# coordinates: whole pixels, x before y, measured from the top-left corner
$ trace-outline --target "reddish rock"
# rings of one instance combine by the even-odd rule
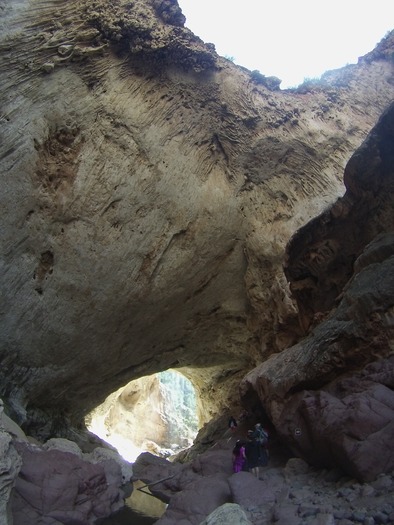
[[[16,443],[17,449],[22,458],[23,464],[13,492],[12,505],[14,521],[15,525],[31,525],[38,522],[43,525],[62,525],[69,523],[76,525],[84,525],[93,524],[99,518],[106,517],[123,506],[123,493],[119,488],[122,483],[121,469],[117,463],[112,460],[99,464],[93,464],[83,460],[74,454],[55,449],[45,450],[27,443]]]
[[[346,195],[326,212],[309,223],[296,234],[288,245],[286,272],[299,307],[301,324],[308,335],[297,344],[275,355],[247,374],[240,387],[243,404],[253,409],[262,405],[281,437],[297,455],[318,466],[338,466],[359,480],[370,481],[383,472],[390,472],[394,467],[392,448],[394,437],[394,360],[392,350],[394,341],[393,318],[394,290],[394,160],[392,147],[394,138],[394,103],[383,115],[364,143],[351,158],[345,172]]]
[[[229,476],[233,473],[232,464],[232,459],[231,450],[225,449],[211,449],[195,458],[192,463],[192,470],[203,476],[207,476],[218,473],[223,473]]]
[[[391,472],[394,468],[394,459],[391,452],[394,439],[394,356],[369,365],[361,372],[332,382],[320,391],[303,391],[297,394],[284,406],[283,415],[278,424],[278,429],[297,452],[315,465],[326,466],[336,464],[353,476],[364,481],[371,481],[383,472]]]
[[[219,474],[211,476],[200,477],[186,486],[183,490],[172,497],[167,510],[161,519],[156,522],[157,525],[174,525],[174,523],[185,525],[198,525],[212,512],[223,504],[231,501],[231,491],[225,474]]]
[[[167,504],[170,500],[172,495],[178,492],[191,481],[190,476],[193,480],[197,475],[189,470],[185,471],[183,466],[178,463],[172,463],[165,459],[154,455],[148,452],[140,454],[133,466],[133,481],[140,480],[149,485],[150,490],[154,496]],[[189,475],[184,475],[186,471]]]
[[[284,484],[283,476],[276,476],[272,473],[269,480],[263,481],[259,480],[255,476],[248,472],[241,472],[236,474],[235,474],[229,479],[229,483],[232,494],[232,501],[240,505],[244,508],[252,506],[257,506],[264,505],[268,507],[272,506],[275,502],[276,498],[283,488]]]

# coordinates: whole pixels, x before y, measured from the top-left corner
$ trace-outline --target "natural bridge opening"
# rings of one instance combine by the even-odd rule
[[[344,2],[337,0],[330,2],[330,8],[325,10],[323,24],[320,10],[315,8],[315,3],[310,0],[273,2],[261,2],[261,0],[248,0],[235,8],[226,0],[198,0],[177,0],[186,18],[186,26],[206,42],[213,42],[218,53],[240,65],[265,75],[279,77],[282,81],[281,88],[295,87],[307,80],[317,80],[326,71],[357,63],[359,57],[371,51],[375,46],[393,27],[394,4],[388,0],[383,1],[379,9],[371,9],[368,2],[362,3],[351,0]],[[358,24],[353,23],[356,12]]]
[[[191,382],[181,373],[172,370],[168,370],[132,381],[112,394],[86,417],[85,421],[88,429],[106,442],[115,447],[122,456],[128,461],[133,462],[140,453],[147,451],[160,456],[167,457],[190,446],[198,431],[198,422],[195,390]]]

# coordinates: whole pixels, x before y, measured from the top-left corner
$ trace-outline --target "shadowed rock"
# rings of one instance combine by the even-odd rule
[[[246,405],[259,399],[270,416],[277,430],[295,452],[314,464],[321,466],[338,465],[360,480],[373,480],[380,472],[390,472],[394,467],[390,446],[394,438],[394,360],[391,354],[394,337],[393,322],[394,287],[394,172],[390,144],[394,144],[394,105],[392,105],[348,164],[344,175],[349,188],[343,199],[300,231],[290,243],[288,250],[287,272],[299,303],[301,315],[311,333],[296,345],[279,354],[273,356],[246,376],[241,385],[241,392]],[[312,238],[330,239],[330,245],[337,248],[313,255],[315,248],[310,242]],[[351,253],[349,270],[342,264],[344,255]],[[314,313],[324,303],[323,313],[313,318],[306,312]],[[329,283],[338,287],[330,298]],[[338,215],[345,202],[347,211]]]
[[[119,488],[122,484],[122,476],[120,467],[115,461],[110,459],[99,464],[95,464],[85,461],[72,453],[54,449],[43,450],[36,446],[20,442],[15,445],[22,459],[22,467],[16,483],[12,499],[12,506],[14,522],[20,525],[30,525],[38,522],[49,525],[62,524],[70,522],[93,524],[100,518],[106,517],[123,506],[123,493]]]

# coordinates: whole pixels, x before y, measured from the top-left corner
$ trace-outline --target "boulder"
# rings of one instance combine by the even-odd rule
[[[62,525],[66,523],[94,524],[97,519],[106,517],[123,506],[123,493],[120,489],[122,482],[122,476],[120,467],[115,461],[109,460],[100,464],[93,464],[80,458],[76,454],[54,448],[47,450],[25,442],[18,442],[15,446],[22,459],[22,465],[19,476],[16,481],[12,501],[12,510],[15,523],[19,525],[29,525],[40,522],[44,525]]]
[[[43,449],[48,450],[57,450],[74,454],[81,458],[83,455],[81,450],[77,443],[64,438],[51,438],[45,442],[42,446]]]
[[[166,503],[170,501],[172,495],[178,492],[191,481],[199,476],[179,463],[173,463],[163,458],[154,455],[149,452],[141,453],[133,465],[133,481],[140,480],[147,484],[152,494]]]
[[[233,503],[227,503],[219,507],[208,516],[200,525],[251,525],[251,524],[242,508],[238,505]]]
[[[198,525],[212,512],[223,504],[231,501],[231,491],[227,480],[227,476],[223,474],[217,474],[205,477],[200,477],[188,484],[183,490],[172,497],[165,513],[156,523],[158,525],[171,525],[180,523],[184,525]]]
[[[208,476],[217,473],[222,473],[229,476],[233,473],[232,466],[232,459],[231,446],[230,449],[218,449],[214,448],[209,450],[204,453],[197,456],[191,463],[192,470],[202,476]]]
[[[284,486],[284,481],[283,476],[278,476],[271,472],[268,480],[258,480],[255,476],[248,472],[240,472],[233,475],[229,480],[232,496],[232,501],[240,505],[244,508],[263,505],[269,508],[274,504],[278,495],[282,490]]]
[[[121,469],[122,477],[122,485],[130,482],[133,475],[133,468],[132,464],[123,459],[119,454],[119,453],[114,450],[102,447],[97,447],[90,453],[84,455],[84,459],[97,464],[105,463],[108,461],[115,461]]]
[[[318,391],[305,390],[293,396],[291,401],[285,404],[282,415],[278,422],[278,430],[292,444],[293,449],[315,465],[322,466],[338,466],[357,479],[368,481],[375,479],[380,473],[394,471],[394,459],[391,453],[391,445],[394,439],[394,356],[367,365],[362,371],[348,375],[333,381]]]

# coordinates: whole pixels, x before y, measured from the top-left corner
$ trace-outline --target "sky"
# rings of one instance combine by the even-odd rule
[[[233,58],[235,63],[252,70],[258,70],[266,76],[275,76],[282,79],[281,88],[294,87],[302,83],[305,79],[318,78],[326,71],[357,63],[358,58],[371,51],[376,45],[390,30],[394,29],[394,0],[212,0],[177,0],[186,18],[186,26],[206,43],[214,43],[218,54]]]

